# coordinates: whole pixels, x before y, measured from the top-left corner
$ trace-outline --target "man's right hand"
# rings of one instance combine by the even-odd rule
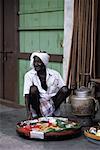
[[[27,93],[25,96],[25,102],[27,114],[27,119],[30,120],[32,119],[32,114],[30,110],[29,97],[29,95]]]
[[[27,119],[30,120],[32,119],[32,114],[33,113],[29,112],[27,114]]]

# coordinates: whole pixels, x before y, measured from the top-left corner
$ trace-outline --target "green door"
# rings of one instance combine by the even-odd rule
[[[64,23],[64,0],[20,0],[19,5],[19,25],[20,43],[19,62],[19,104],[24,104],[23,93],[23,79],[25,72],[29,70],[29,59],[30,53],[41,49],[47,51],[51,56],[51,62],[49,63],[49,67],[57,70],[62,74],[63,70],[62,69],[63,47],[63,43]]]

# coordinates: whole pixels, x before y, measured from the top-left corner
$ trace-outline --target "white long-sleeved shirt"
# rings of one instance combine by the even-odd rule
[[[46,105],[48,106],[47,110],[50,107],[53,107],[51,105],[51,100],[50,102],[51,97],[55,96],[57,92],[58,92],[61,87],[65,86],[65,84],[59,72],[56,71],[52,69],[47,68],[46,71],[46,77],[47,91],[46,91],[42,88],[40,80],[38,76],[37,77],[37,72],[33,69],[32,69],[25,74],[24,81],[24,89],[23,94],[25,97],[25,94],[29,94],[30,88],[30,86],[34,85],[37,86],[40,94],[40,101],[42,107],[45,102],[45,108],[46,110]],[[54,110],[53,108],[52,108],[52,114]],[[48,113],[47,115],[49,115]]]

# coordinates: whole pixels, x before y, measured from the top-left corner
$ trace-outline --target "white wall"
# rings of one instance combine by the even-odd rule
[[[73,24],[73,16],[74,4],[74,0],[64,0],[64,52],[63,57],[64,55],[63,62],[63,77],[66,82],[68,72],[69,60],[70,54],[71,42],[72,38]]]

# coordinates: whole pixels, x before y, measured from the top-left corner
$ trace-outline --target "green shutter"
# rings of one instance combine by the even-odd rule
[[[53,54],[62,54],[63,56],[63,49],[61,45],[63,41],[64,21],[64,0],[20,0],[19,7],[19,23],[20,43],[20,52],[30,53],[31,52],[42,49],[47,51],[48,53]],[[19,104],[24,104],[23,93],[23,79],[25,72],[29,70],[29,61],[25,60],[19,60]],[[49,65],[49,67],[55,69],[61,73],[62,74],[63,72],[61,63],[56,63],[50,62]]]

